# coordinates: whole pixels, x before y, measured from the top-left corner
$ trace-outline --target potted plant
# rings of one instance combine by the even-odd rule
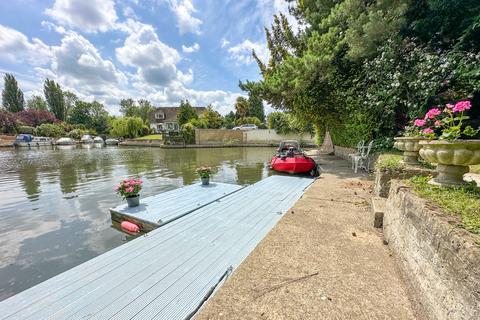
[[[202,185],[208,185],[211,173],[211,168],[206,166],[202,166],[202,167],[197,168],[197,173],[200,177],[201,179]]]
[[[130,178],[128,179],[123,179],[115,188],[116,193],[120,195],[127,200],[128,207],[135,207],[139,205],[140,196],[139,193],[142,188],[142,183],[143,183],[140,179]]]
[[[430,140],[420,141],[421,148],[419,153],[422,158],[431,163],[437,163],[437,168],[438,176],[430,181],[431,184],[446,186],[454,186],[464,184],[463,175],[469,171],[469,166],[472,165],[480,164],[480,140],[476,140],[470,139],[477,135],[480,130],[464,124],[470,118],[465,114],[472,107],[471,102],[467,100],[463,100],[453,104],[448,104],[442,109],[438,107],[433,108],[428,111],[421,126],[423,136]]]
[[[421,130],[420,127],[424,125],[425,120],[421,119],[416,119],[409,126],[405,127],[405,132],[403,137],[398,137],[394,138],[394,147],[399,150],[403,151],[403,163],[409,165],[415,166],[421,164],[418,160],[419,156],[419,151],[421,147],[419,142],[425,139]]]

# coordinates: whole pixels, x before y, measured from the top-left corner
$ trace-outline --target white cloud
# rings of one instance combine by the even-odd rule
[[[190,71],[191,75],[187,76],[178,71],[176,65],[180,60],[180,56],[177,51],[160,41],[153,27],[150,25],[138,23],[130,23],[128,28],[130,32],[124,43],[124,46],[116,49],[116,55],[118,60],[124,65],[136,68],[137,72],[136,76],[137,80],[146,82],[152,85],[163,87],[170,85],[173,81],[190,81],[194,74]]]
[[[265,43],[257,42],[253,42],[247,39],[242,42],[236,45],[229,48],[228,52],[232,60],[236,61],[237,64],[242,64],[246,65],[251,64],[254,60],[252,56],[252,50],[254,50],[259,58],[263,61],[267,61],[269,54]]]
[[[31,64],[42,65],[48,63],[52,54],[50,48],[40,40],[34,37],[31,42],[24,34],[16,30],[0,25],[0,58],[19,63],[27,62]]]
[[[54,19],[60,24],[86,32],[95,32],[99,31],[104,32],[114,28],[117,17],[113,0],[56,0],[52,8],[44,10],[46,14]]]
[[[171,8],[175,15],[177,19],[177,25],[181,34],[189,33],[200,34],[200,28],[202,21],[192,15],[196,12],[196,10],[193,5],[191,0],[171,0],[169,2]]]
[[[222,39],[221,48],[223,48],[227,47],[230,43],[230,41],[229,41],[224,38]]]
[[[185,53],[189,53],[198,52],[200,48],[200,45],[198,43],[194,43],[193,45],[189,47],[184,45],[182,45],[182,51]]]

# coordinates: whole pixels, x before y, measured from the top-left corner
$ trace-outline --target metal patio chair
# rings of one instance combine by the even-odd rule
[[[358,168],[364,169],[368,172],[370,168],[370,152],[372,148],[373,144],[374,140],[370,141],[367,147],[362,149],[363,150],[361,154],[359,155],[353,155],[354,172],[356,173],[358,172]]]

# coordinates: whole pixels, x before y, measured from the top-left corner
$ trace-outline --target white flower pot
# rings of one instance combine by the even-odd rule
[[[431,163],[437,163],[436,171],[438,172],[438,176],[430,181],[431,184],[446,186],[456,186],[464,184],[463,175],[469,171],[469,166],[480,164],[480,140],[457,140],[453,141],[441,140],[435,140],[431,141],[421,141],[420,144],[422,147],[419,153],[422,158]]]

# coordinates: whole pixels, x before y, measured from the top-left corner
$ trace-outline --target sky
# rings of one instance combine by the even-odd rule
[[[62,87],[75,93],[82,99],[89,101],[96,100],[102,102],[112,114],[118,114],[118,104],[121,98],[148,99],[156,106],[178,106],[181,99],[187,99],[195,106],[211,105],[223,115],[232,110],[236,98],[244,94],[238,87],[239,81],[260,79],[259,69],[250,54],[253,48],[263,60],[269,59],[265,42],[264,27],[270,26],[275,12],[288,12],[288,5],[282,0],[58,0],[10,0],[0,2],[0,77],[9,72],[15,76],[26,97],[42,94],[43,83],[46,77],[58,81]]]

